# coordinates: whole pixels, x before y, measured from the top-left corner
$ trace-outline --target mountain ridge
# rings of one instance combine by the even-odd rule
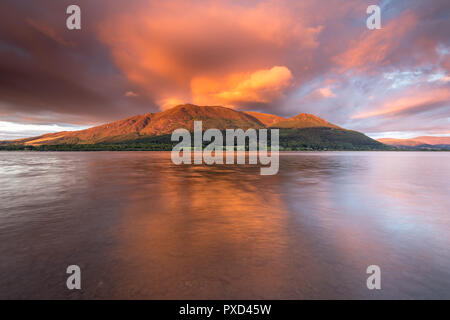
[[[280,150],[386,150],[387,146],[366,136],[362,133],[342,128],[311,114],[302,113],[290,118],[285,118],[274,115],[249,111],[240,111],[220,106],[198,106],[190,104],[184,104],[161,112],[138,115],[86,129],[77,131],[65,131],[46,134],[36,137],[0,142],[0,148],[4,150],[73,151],[124,150],[171,150],[174,144],[171,140],[171,134],[175,129],[184,128],[193,131],[193,124],[195,120],[202,120],[202,130],[213,128],[223,131],[227,129],[246,129],[278,128],[280,136]]]
[[[380,142],[392,146],[400,148],[411,149],[421,149],[425,150],[430,149],[446,150],[450,150],[450,137],[428,136],[421,136],[413,138],[406,139],[386,138],[381,138],[376,140]]]
[[[388,138],[383,138],[377,139],[378,141],[386,144],[397,145],[414,146],[426,144],[431,145],[436,145],[449,144],[450,146],[450,137],[428,136],[420,136],[418,137],[406,139]]]
[[[216,128],[220,130],[240,128],[246,130],[250,128],[258,129],[265,128],[293,128],[322,127],[339,128],[339,127],[313,115],[302,113],[290,118],[285,118],[269,114],[250,111],[240,111],[220,106],[198,106],[190,104],[184,104],[161,112],[141,114],[79,131],[65,131],[54,133],[50,133],[35,137],[5,141],[1,143],[21,144],[34,146],[52,144],[91,144],[109,142],[116,142],[130,140],[144,136],[158,136],[168,134],[178,128],[184,128],[193,131],[193,120],[203,120],[203,129]]]

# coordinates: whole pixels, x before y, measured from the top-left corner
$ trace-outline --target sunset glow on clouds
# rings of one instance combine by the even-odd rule
[[[427,111],[430,109],[435,109],[439,106],[446,106],[450,98],[450,90],[446,89],[440,89],[436,90],[431,88],[423,92],[419,91],[412,91],[395,100],[390,100],[384,105],[382,105],[372,111],[368,111],[363,113],[356,114],[351,118],[356,119],[385,116],[387,115],[391,117],[400,116],[408,113],[412,114]]]
[[[270,69],[264,70],[258,70],[249,74],[241,73],[233,74],[219,78],[194,78],[191,83],[193,102],[200,105],[213,105],[218,104],[234,108],[234,107],[239,106],[245,107],[246,104],[269,104],[283,99],[284,93],[289,87],[294,79],[289,69],[283,66],[275,66]]]
[[[341,126],[379,137],[395,132],[404,135],[449,133],[450,126],[450,2],[443,0],[381,1],[382,30],[366,29],[366,9],[373,1],[332,0],[325,2],[312,0],[236,1],[154,1],[134,0],[126,2],[117,0],[79,1],[82,12],[82,31],[69,31],[65,27],[67,1],[45,0],[38,2],[5,0],[0,5],[0,121],[25,124],[37,124],[24,118],[39,118],[45,123],[70,124],[75,127],[101,123],[141,113],[155,112],[183,103],[207,105],[222,105],[237,109],[258,111],[290,116],[303,112],[313,113]]]

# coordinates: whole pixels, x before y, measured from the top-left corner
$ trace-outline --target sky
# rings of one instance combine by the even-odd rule
[[[164,110],[179,104],[220,105],[240,110],[250,110],[290,117],[302,112],[311,113],[345,128],[360,131],[374,138],[389,137],[406,138],[424,135],[450,136],[450,0],[326,0],[221,1],[187,0],[119,0],[1,0],[0,5],[0,140],[34,136],[44,133],[80,129],[140,114]],[[81,30],[68,30],[66,26],[66,7],[76,3],[81,9]],[[370,30],[366,27],[367,7],[374,4],[381,7],[381,29]]]

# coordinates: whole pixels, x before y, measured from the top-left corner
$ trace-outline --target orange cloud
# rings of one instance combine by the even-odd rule
[[[176,101],[233,105],[238,102],[259,103],[269,104],[283,96],[283,91],[293,82],[293,74],[288,67],[282,66],[265,69],[269,66],[277,66],[284,60],[287,48],[311,52],[318,47],[317,37],[322,31],[323,27],[294,15],[288,7],[272,1],[250,6],[227,2],[188,2],[175,0],[168,2],[160,2],[156,5],[148,4],[133,10],[128,10],[99,24],[100,39],[110,48],[114,61],[119,68],[132,83],[140,88],[140,92],[159,104],[160,108],[166,108]]]
[[[181,104],[186,103],[186,101],[176,98],[172,97],[173,98],[168,98],[162,99],[158,101],[158,105],[159,105],[161,110],[166,110]]]
[[[223,80],[211,78],[203,77],[194,78],[191,83],[192,94],[194,103],[201,104],[219,104],[234,107],[236,103],[242,102],[259,103],[269,103],[282,97],[284,92],[291,84],[293,79],[292,74],[288,68],[284,66],[275,66],[270,69],[259,70],[252,73],[238,73],[230,75]]]

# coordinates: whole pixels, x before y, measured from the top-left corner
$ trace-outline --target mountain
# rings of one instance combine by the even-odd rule
[[[140,115],[79,131],[51,133],[37,137],[0,142],[6,149],[35,148],[39,150],[171,150],[172,143],[170,137],[174,129],[183,128],[193,131],[193,120],[201,120],[203,124],[203,130],[210,128],[216,128],[220,130],[241,128],[245,130],[252,128],[256,129],[267,128],[280,128],[280,143],[281,149],[290,150],[321,150],[325,149],[338,150],[379,150],[386,149],[385,145],[368,137],[361,133],[341,128],[313,115],[303,113],[288,119],[273,115],[255,112],[238,111],[220,106],[198,106],[190,104],[182,105],[160,112]]]
[[[243,111],[247,114],[255,118],[265,125],[267,127],[274,125],[274,124],[287,119],[282,117],[270,114],[255,112],[247,111]]]
[[[111,143],[124,141],[128,141],[146,136],[159,136],[172,133],[172,131],[178,128],[184,128],[193,131],[193,120],[202,120],[203,124],[203,129],[212,128],[216,128],[221,130],[241,128],[245,130],[249,128],[253,128],[258,129],[266,126],[251,115],[228,108],[217,106],[207,106],[181,105],[162,112],[139,115],[125,119],[79,131],[63,132],[47,134],[38,137],[22,139],[11,141],[17,144],[34,145],[65,144],[84,144]]]
[[[413,138],[409,139],[402,139],[386,138],[378,139],[379,142],[389,145],[408,149],[433,149],[446,150],[450,150],[450,137],[423,136]]]
[[[291,118],[282,120],[271,125],[271,127],[282,128],[293,128],[298,129],[302,128],[323,127],[334,128],[341,129],[341,128],[322,119],[316,116],[311,114],[302,113],[298,115]]]
[[[413,147],[424,144],[425,143],[411,139],[403,139],[385,138],[377,139],[377,141],[378,141],[385,144],[394,146],[398,146]]]

